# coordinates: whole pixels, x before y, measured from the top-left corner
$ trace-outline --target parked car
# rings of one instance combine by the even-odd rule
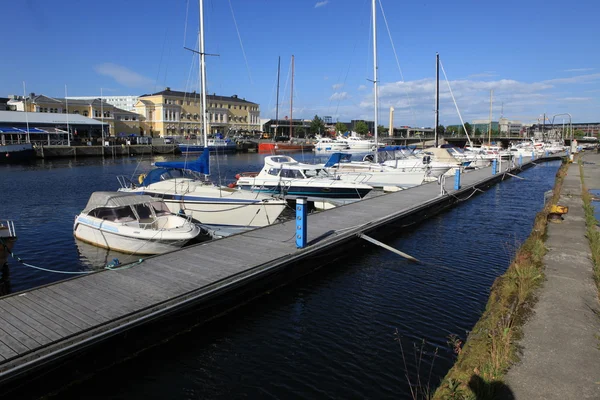
[[[165,137],[164,139],[164,143],[167,144],[175,144],[175,139],[171,137]]]

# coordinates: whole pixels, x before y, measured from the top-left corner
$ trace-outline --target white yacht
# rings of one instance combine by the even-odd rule
[[[337,141],[337,140],[329,138],[321,138],[315,143],[314,147],[314,151],[318,153],[326,153],[342,151],[350,149],[350,148],[346,142]]]
[[[425,168],[396,168],[382,164],[372,162],[368,159],[361,161],[351,161],[351,154],[343,153],[334,153],[326,163],[320,165],[331,174],[342,181],[358,182],[365,183],[373,187],[378,188],[389,186],[395,186],[403,189],[419,185],[423,182],[429,171]]]
[[[333,199],[341,201],[359,200],[369,193],[373,188],[369,185],[359,182],[349,182],[333,176],[321,165],[308,164],[300,163],[291,157],[283,155],[279,156],[267,156],[264,160],[264,166],[259,173],[245,173],[238,176],[237,186],[255,193],[281,194],[288,199],[294,199],[298,197],[307,197],[309,201],[319,201],[325,199]]]
[[[121,187],[118,191],[140,194],[146,194],[163,200],[171,212],[190,216],[207,228],[216,229],[220,231],[229,230],[233,233],[264,226],[274,223],[286,207],[286,201],[259,193],[252,193],[233,188],[218,186],[204,179],[205,167],[202,155],[198,160],[191,162],[159,162],[155,163],[156,168],[152,170],[146,175],[140,175],[137,180],[132,181],[124,177],[118,177]]]
[[[355,136],[347,136],[349,137],[338,136],[336,140],[339,142],[344,143],[348,146],[350,150],[357,151],[364,151],[366,152],[375,150],[378,147],[376,141],[372,139],[363,139],[359,137]]]
[[[93,192],[86,207],[75,219],[73,230],[76,238],[96,246],[131,254],[159,254],[177,249],[200,234],[200,228],[189,219],[171,213],[163,202],[151,197],[118,192]]]

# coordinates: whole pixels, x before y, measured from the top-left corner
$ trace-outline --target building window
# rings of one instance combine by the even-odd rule
[[[83,114],[83,116],[88,117],[88,111],[84,111]],[[76,113],[78,113],[77,111]]]

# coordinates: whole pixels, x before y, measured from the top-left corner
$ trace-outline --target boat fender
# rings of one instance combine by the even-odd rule
[[[239,180],[241,177],[241,173],[240,175],[239,173],[235,175],[236,180]]]
[[[231,188],[235,188],[237,185],[237,183],[235,182],[233,182],[227,185],[229,186],[227,187]]]
[[[146,176],[145,174],[140,174],[138,180],[139,184],[142,184]]]

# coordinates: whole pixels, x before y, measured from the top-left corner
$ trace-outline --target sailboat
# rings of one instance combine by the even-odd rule
[[[276,221],[286,207],[286,201],[261,194],[215,185],[207,179],[210,174],[210,151],[207,138],[208,126],[206,111],[206,81],[203,9],[203,0],[199,0],[200,12],[199,47],[199,63],[201,78],[201,99],[204,147],[201,155],[197,160],[189,161],[155,162],[155,169],[132,180],[122,176],[118,178],[121,188],[118,190],[149,195],[163,199],[171,212],[186,215],[201,223],[205,230],[214,237],[223,237],[246,230],[268,225]]]
[[[430,157],[396,159],[391,162],[380,163],[378,144],[378,103],[377,56],[376,1],[372,0],[372,8],[374,76],[373,80],[374,90],[374,130],[375,150],[373,156],[369,155],[361,161],[350,161],[351,155],[342,153],[334,153],[323,166],[328,172],[334,174],[339,180],[354,182],[359,181],[375,187],[395,186],[402,188],[407,188],[419,185],[428,177],[434,177],[444,173],[451,167],[432,168],[429,161]]]
[[[302,142],[294,143],[293,134],[293,96],[294,74],[294,57],[292,54],[291,65],[292,69],[291,84],[291,91],[289,129],[289,140],[286,142],[277,142],[276,139],[277,127],[273,141],[259,143],[258,150],[261,153],[269,153],[273,154],[277,152],[307,151],[311,151],[314,149],[314,145],[310,143],[306,143]],[[278,62],[277,93],[277,99],[279,98],[279,85],[280,65]],[[279,101],[277,100],[276,111],[277,124],[279,124],[278,113]]]

